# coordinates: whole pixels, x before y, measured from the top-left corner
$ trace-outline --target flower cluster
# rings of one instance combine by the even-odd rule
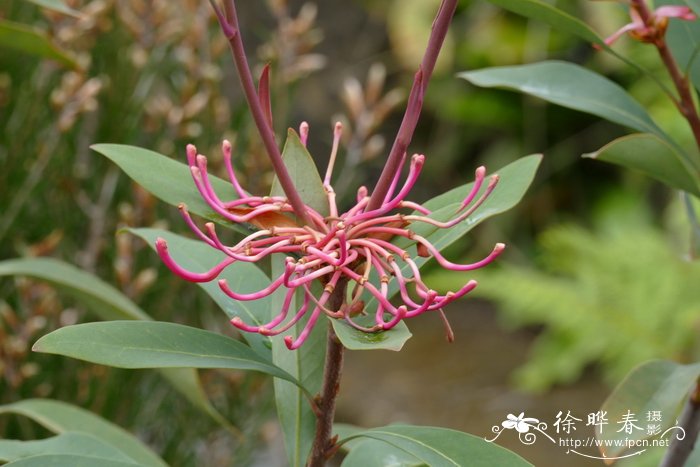
[[[239,329],[270,336],[285,332],[305,315],[311,313],[305,327],[296,338],[285,336],[285,343],[291,350],[302,346],[322,312],[334,319],[342,319],[355,328],[365,332],[373,332],[391,329],[403,319],[413,317],[429,311],[441,311],[442,307],[470,292],[477,284],[473,279],[458,290],[441,295],[427,286],[422,280],[418,265],[408,252],[390,241],[399,236],[416,243],[418,256],[435,258],[440,265],[453,271],[470,271],[490,263],[504,250],[500,242],[486,258],[472,264],[456,264],[447,260],[430,241],[410,228],[416,223],[425,223],[444,229],[452,227],[468,218],[494,190],[498,181],[498,175],[492,175],[482,190],[486,178],[484,166],[477,168],[473,187],[449,221],[443,222],[431,218],[429,209],[406,199],[424,165],[424,156],[417,154],[411,158],[407,178],[400,187],[400,171],[395,175],[390,188],[379,209],[366,209],[370,198],[365,187],[358,189],[355,205],[340,214],[330,180],[342,130],[341,124],[335,126],[333,149],[323,183],[327,198],[329,216],[324,216],[309,206],[304,205],[310,225],[298,225],[288,215],[294,211],[286,198],[279,196],[254,196],[245,192],[236,177],[231,160],[231,144],[225,140],[222,145],[223,156],[230,181],[239,198],[232,201],[222,201],[213,188],[208,175],[206,158],[191,145],[187,146],[187,157],[193,179],[202,197],[215,212],[231,222],[257,225],[259,229],[233,245],[226,245],[220,240],[213,223],[206,223],[203,230],[193,221],[185,205],[180,205],[180,210],[187,224],[200,239],[224,254],[225,259],[208,271],[201,273],[187,271],[177,264],[169,254],[166,241],[160,237],[157,241],[157,252],[171,270],[186,280],[197,282],[213,281],[227,266],[239,261],[256,262],[277,252],[287,255],[284,272],[273,279],[267,287],[255,293],[239,293],[231,289],[224,278],[218,281],[221,290],[232,299],[245,301],[263,299],[281,288],[286,291],[281,311],[269,322],[259,326],[246,324],[238,316],[230,322]],[[363,327],[355,321],[357,314],[366,314],[362,296],[366,290],[376,301],[373,327]],[[352,285],[347,302],[337,309],[329,308],[329,300],[335,289]],[[397,283],[401,304],[397,306],[390,301],[390,284],[393,280]],[[294,295],[299,290],[303,297],[299,309],[290,310]],[[300,135],[304,146],[308,135],[308,125],[302,124]],[[317,297],[312,291],[313,282],[321,283],[323,290]]]

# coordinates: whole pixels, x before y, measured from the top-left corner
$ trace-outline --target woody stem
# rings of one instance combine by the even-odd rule
[[[332,326],[329,322],[323,381],[321,392],[317,398],[317,413],[316,432],[308,462],[306,467],[323,467],[328,459],[335,453],[335,444],[336,440],[331,438],[335,412],[336,400],[339,393],[344,354],[344,347],[335,334]],[[329,306],[331,310],[340,310],[345,301],[347,280],[340,279],[329,300]]]
[[[700,119],[692,95],[689,80],[687,75],[682,74],[676,61],[669,49],[663,36],[655,44],[660,55],[673,81],[679,95],[679,99],[677,106],[680,112],[687,121],[692,131],[697,146],[700,148]],[[698,160],[694,161],[696,165],[695,170],[698,171]]]
[[[677,425],[685,430],[685,435],[681,440],[676,436],[674,436],[663,460],[659,467],[680,467],[684,466],[695,446],[697,437],[700,433],[700,381],[697,381],[693,390],[686,402]]]

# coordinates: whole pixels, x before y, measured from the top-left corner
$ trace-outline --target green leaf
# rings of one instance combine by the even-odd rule
[[[402,450],[384,442],[372,439],[367,439],[359,442],[351,449],[348,454],[343,460],[341,467],[430,467],[413,456]]]
[[[0,19],[0,47],[10,48],[21,52],[42,58],[55,60],[71,68],[79,68],[78,64],[72,56],[67,51],[63,50],[58,46],[42,31],[23,24]]]
[[[28,0],[30,2],[50,10],[78,18],[82,16],[80,12],[74,9],[67,6],[63,1],[59,0]]]
[[[158,237],[164,238],[168,243],[170,253],[177,262],[186,269],[205,271],[221,260],[221,253],[200,241],[192,240],[164,230],[156,229],[142,228],[140,229],[126,229],[147,242],[151,248],[155,249],[155,242]],[[187,369],[160,369],[161,373],[168,379],[197,406],[227,428],[232,429],[230,423],[211,405],[202,389],[195,371]],[[260,317],[268,313],[269,301],[263,300],[244,302],[233,300],[224,294],[215,282],[197,284],[214,300],[230,319],[237,315],[249,322],[262,323]],[[236,262],[219,275],[223,279],[227,279],[229,284],[236,290],[250,291],[262,288],[269,283],[269,279],[255,264]],[[241,333],[251,347],[263,355],[269,354],[269,342],[266,346],[267,338],[258,334]]]
[[[350,350],[385,350],[400,351],[406,341],[412,337],[412,335],[403,320],[393,328],[387,331],[372,333],[368,333],[357,330],[341,320],[331,319],[334,331],[344,347]],[[359,324],[368,327],[375,325],[374,316],[366,316],[354,320]]]
[[[212,405],[202,386],[197,370],[192,368],[160,368],[156,370],[183,396],[193,405],[229,431],[236,434],[241,431],[233,425]]]
[[[0,406],[0,414],[16,414],[30,418],[52,432],[59,434],[70,432],[75,432],[91,435],[127,454],[141,464],[146,466],[163,467],[168,466],[161,459],[139,440],[122,428],[103,419],[84,409],[62,402],[45,399],[28,399],[14,403]],[[97,464],[76,464],[72,466],[84,465],[92,467]],[[48,466],[55,464],[44,464],[25,464]],[[100,467],[109,465],[100,463]],[[56,464],[57,465],[72,465],[70,464]]]
[[[674,362],[657,360],[645,363],[633,370],[616,388],[603,404],[600,410],[607,411],[608,420],[622,420],[623,416],[629,412],[636,415],[638,420],[650,411],[659,411],[662,416],[661,426],[663,430],[673,425],[677,413],[700,375],[700,363],[685,365],[678,364]],[[646,430],[635,431],[631,435],[623,430],[618,431],[617,427],[611,428],[600,433],[598,429],[595,437],[605,440],[613,440],[610,447],[601,446],[601,452],[608,457],[614,457],[619,455],[627,449],[623,441],[620,446],[616,446],[616,440],[633,439],[644,439],[649,437]]]
[[[477,225],[489,218],[513,208],[523,197],[534,179],[537,170],[542,159],[542,155],[537,154],[521,158],[494,172],[499,175],[499,181],[496,187],[483,204],[468,218],[461,223],[449,229],[438,229],[431,226],[432,232],[420,231],[440,250],[446,248],[467,233]],[[453,189],[424,203],[425,207],[433,211],[432,217],[445,221],[454,217],[456,211],[473,186],[473,182],[464,186]],[[427,258],[419,258],[415,261],[420,265],[427,261]],[[486,189],[484,182],[481,193]]]
[[[662,182],[671,187],[700,196],[700,185],[697,174],[693,175],[692,169],[688,168],[681,154],[671,145],[652,134],[632,134],[617,139],[609,143],[597,151],[583,156],[617,164],[622,166],[640,171],[646,175]]]
[[[58,454],[56,455],[45,455],[35,456],[19,460],[6,464],[7,467],[105,467],[143,467],[143,464],[138,464],[108,459],[101,457],[65,454]]]
[[[495,444],[487,442],[483,439],[458,431],[442,428],[401,425],[393,425],[360,432],[340,442],[360,437],[373,439],[384,442],[413,456],[425,464],[435,467],[449,466],[460,467],[464,466],[475,467],[516,467],[532,465],[517,455]]]
[[[529,18],[541,21],[561,31],[570,33],[592,44],[596,44],[601,47],[608,49],[603,39],[592,29],[587,24],[563,11],[549,4],[539,0],[489,0],[489,2],[520,15]]]
[[[138,236],[147,242],[151,248],[155,249],[155,242],[158,237],[164,238],[168,243],[170,253],[176,262],[186,269],[197,272],[206,271],[224,259],[225,255],[220,251],[211,247],[203,242],[186,238],[164,230],[145,228],[128,229],[128,231]],[[229,320],[237,316],[242,318],[246,323],[259,325],[265,323],[270,307],[270,299],[262,299],[251,301],[240,301],[231,299],[220,288],[217,281],[196,284],[207,293],[226,314]],[[254,263],[236,262],[229,266],[220,274],[219,279],[226,279],[232,289],[242,293],[248,293],[259,290],[269,285],[271,279]],[[256,333],[241,333],[253,348],[264,354],[269,352],[269,339]]]
[[[700,0],[684,0],[684,1],[693,11],[696,15],[700,15]]]
[[[122,368],[138,369],[151,368],[215,368],[258,371],[296,383],[296,379],[276,366],[265,357],[239,341],[208,331],[172,323],[136,321],[109,321],[111,322],[86,323],[61,328],[39,339],[33,346],[33,351],[63,355],[95,363]]]
[[[299,388],[277,378],[274,382],[275,398],[278,416],[282,429],[289,465],[293,467],[301,467],[305,465],[314,438],[316,418],[302,391]],[[326,350],[326,319],[322,315],[305,342],[298,350],[290,351],[283,342],[282,335],[271,338],[273,362],[296,378],[310,395],[320,393],[323,375],[323,368]],[[271,315],[277,315],[284,299],[284,290],[279,290],[272,296]],[[284,271],[283,257],[276,255],[272,262],[272,276],[276,277]],[[307,321],[308,315],[284,334],[297,337]],[[294,298],[289,310],[296,310],[299,303],[298,297]]]
[[[245,228],[237,224],[233,224],[215,212],[202,198],[193,181],[189,167],[185,164],[150,150],[132,146],[112,144],[96,144],[91,146],[93,150],[109,158],[137,183],[152,194],[163,201],[174,206],[184,203],[190,212],[198,215],[227,227],[231,227],[243,232],[247,232]],[[224,180],[209,173],[209,178],[213,188],[221,199],[228,200],[234,200],[238,198],[231,184]]]
[[[323,215],[328,215],[328,202],[321,178],[314,162],[306,147],[302,144],[295,130],[289,129],[282,155],[283,160],[295,187],[304,203]],[[276,176],[273,181],[270,196],[285,196],[284,192]]]
[[[0,439],[0,461],[7,462],[38,455],[72,454],[96,457],[135,463],[133,459],[112,445],[108,444],[89,434],[76,432],[67,432],[47,439],[27,441],[7,440]]]
[[[636,101],[620,86],[599,74],[575,64],[558,61],[546,61],[538,63],[516,66],[496,67],[460,73],[459,76],[478,86],[504,88],[522,92],[568,108],[592,114],[639,131],[655,134],[663,139],[670,141],[669,137],[656,125],[643,107]]]
[[[85,305],[100,318],[104,320],[122,319],[153,320],[127,297],[119,291],[94,275],[86,273],[72,265],[55,259],[47,258],[28,258],[9,260],[0,262],[0,276],[14,275],[19,276],[26,276],[46,281],[75,298]],[[193,405],[199,408],[223,425],[231,428],[230,424],[219,414],[209,402],[202,390],[195,370],[188,369],[161,370],[164,377],[172,384],[174,388],[190,401]]]
[[[103,320],[116,319],[130,319],[151,320],[149,316],[118,290],[92,274],[86,273],[74,266],[56,259],[46,258],[28,258],[8,260],[0,262],[0,276],[26,276],[46,281],[71,295],[86,305]]]

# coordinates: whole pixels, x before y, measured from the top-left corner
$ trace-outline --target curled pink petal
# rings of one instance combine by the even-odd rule
[[[156,250],[162,261],[176,274],[186,280],[193,282],[209,282],[215,278],[228,266],[235,261],[232,259],[226,259],[208,271],[201,273],[197,273],[186,270],[176,263],[169,253],[167,243],[165,239],[159,237],[156,241]]]
[[[698,18],[689,7],[685,6],[669,5],[659,7],[654,11],[654,15],[658,17],[677,18],[688,21],[692,21]]]
[[[604,41],[606,45],[610,46],[616,41],[623,35],[628,32],[635,30],[639,30],[645,26],[633,23],[629,23],[619,29],[614,33],[606,38]]]

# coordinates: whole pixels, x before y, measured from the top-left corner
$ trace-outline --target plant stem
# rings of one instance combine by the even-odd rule
[[[664,38],[662,36],[655,45],[671,77],[678,92],[680,98],[677,104],[679,110],[690,126],[695,140],[698,147],[700,150],[700,119],[691,92],[689,80],[687,75],[682,74],[676,61],[669,49]]]
[[[457,6],[457,0],[443,0],[440,6],[432,26],[428,44],[420,66],[415,76],[402,122],[384,167],[377,183],[372,193],[367,207],[368,211],[379,208],[383,202],[395,174],[402,169],[401,162],[403,155],[406,151],[414,133],[422,107],[424,95],[433,72],[437,58],[447,33],[448,28]]]
[[[225,15],[221,11],[214,0],[210,0],[223,31],[229,42],[237,72],[250,110],[257,128],[280,184],[297,217],[306,225],[310,225],[311,223],[300,196],[285,166],[271,126],[259,101],[258,95],[246,56],[238,21],[234,0],[226,0],[225,5]]]
[[[682,72],[678,64],[667,45],[665,38],[665,29],[652,41],[657,50],[671,78],[678,93],[678,98],[673,100],[682,116],[687,120],[693,134],[698,149],[700,149],[700,117],[696,108],[691,89],[689,77]],[[657,27],[655,24],[656,20],[652,12],[644,0],[632,0],[632,6],[639,14],[644,24],[650,27]],[[696,158],[691,160],[696,176],[700,175],[700,162]]]
[[[331,323],[329,323],[323,382],[321,392],[317,398],[317,414],[316,432],[308,462],[306,467],[323,467],[334,450],[336,439],[331,438],[335,412],[336,399],[339,392],[344,353],[344,347],[335,334]],[[339,282],[329,300],[329,307],[333,310],[339,310],[345,301],[346,282]]]
[[[684,466],[694,448],[697,438],[700,433],[700,379],[696,384],[682,411],[678,426],[685,430],[684,437],[679,439],[677,436],[673,438],[660,467],[680,467]]]

